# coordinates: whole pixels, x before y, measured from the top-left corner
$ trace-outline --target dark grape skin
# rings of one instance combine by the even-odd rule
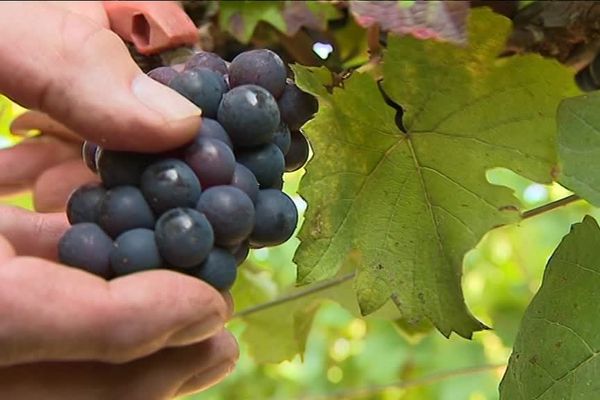
[[[146,74],[154,80],[165,85],[169,85],[172,79],[173,79],[179,74],[176,70],[170,67],[166,66],[161,66],[163,67],[158,67],[153,69]]]
[[[302,91],[289,79],[282,94],[278,100],[278,104],[280,111],[281,120],[287,125],[291,131],[298,131],[318,110],[318,103],[315,97],[308,93]]]
[[[141,176],[148,165],[155,161],[156,156],[145,154],[130,152],[124,152],[101,149],[97,155],[97,160],[98,172],[105,187],[109,188],[126,185],[138,186],[140,182]]]
[[[107,279],[111,278],[113,274],[110,265],[110,253],[112,249],[112,239],[97,225],[93,223],[80,223],[72,226],[64,233],[58,243],[58,256],[61,263],[84,270],[93,274]]]
[[[126,231],[137,228],[146,228],[151,229],[154,227],[155,219],[152,210],[139,189],[132,186],[118,186],[107,191],[100,205],[99,220],[99,224],[110,236],[114,238]]]
[[[205,215],[196,210],[188,208],[175,208],[164,213],[158,220],[156,224],[155,231],[156,242],[160,253],[164,260],[174,267],[179,268],[190,268],[198,265],[204,261],[214,244],[214,234],[212,228]]]
[[[212,118],[216,117],[219,106],[224,93],[228,90],[223,76],[209,69],[199,67],[197,68],[185,70],[170,81],[169,86],[201,108],[204,116]]]
[[[197,210],[203,213],[210,223],[213,229],[216,244],[222,246],[232,246],[245,240],[252,231],[254,223],[254,206],[252,200],[241,190],[232,186],[226,185],[212,187],[206,190],[201,195],[197,206]]]
[[[298,214],[294,202],[284,193],[276,189],[268,189],[264,190],[260,190],[258,196],[255,206],[255,223],[253,231],[250,237],[250,244],[254,247],[278,245],[288,240],[292,235],[296,227],[298,220]]]
[[[218,121],[208,118],[202,118],[201,126],[197,134],[197,138],[210,138],[219,140],[225,143],[228,147],[232,149],[233,145],[229,136],[225,130]]]
[[[142,228],[137,228],[125,232],[118,236],[114,242],[113,247],[110,253],[110,260],[111,266],[116,276],[123,276],[132,273],[146,270],[157,269],[163,265],[155,239],[154,231]]]
[[[275,100],[269,92],[257,85],[243,85],[232,89],[224,95],[218,111],[218,121],[224,127],[235,146],[242,147],[249,147],[267,143],[271,141],[276,130],[280,123],[279,109]]]
[[[81,186],[71,193],[67,202],[66,211],[67,217],[70,224],[73,225],[84,222],[98,223],[99,219],[100,205],[106,193],[106,190],[101,184],[93,182]]]
[[[238,266],[242,264],[247,258],[249,254],[250,247],[249,247],[249,242],[245,241],[239,244],[239,245],[228,248],[228,250],[234,257],[236,261],[236,265]]]
[[[291,143],[290,148],[288,152],[285,156],[285,172],[292,172],[297,170],[303,167],[306,163],[308,159],[309,155],[309,145],[307,140],[305,136],[299,131],[293,131],[291,134]]]
[[[231,62],[229,66],[229,81],[232,88],[242,85],[249,84],[257,85],[266,89],[276,98],[281,95],[285,87],[287,73],[285,65],[281,58],[275,52],[265,49],[258,49],[244,52],[237,55]]]
[[[236,163],[232,179],[230,184],[235,187],[241,190],[249,196],[254,203],[259,190],[259,184],[254,175],[249,169],[240,163]]]
[[[98,150],[98,145],[92,142],[85,141],[82,146],[82,158],[84,162],[88,169],[94,173],[98,172],[96,161],[96,153]]]
[[[273,136],[272,143],[276,145],[281,151],[284,156],[286,155],[289,150],[291,143],[291,133],[286,124],[281,123]]]
[[[219,291],[225,291],[231,288],[237,276],[237,267],[235,258],[231,253],[221,248],[216,247],[211,250],[206,259],[203,263],[189,271],[188,273],[204,281]]]
[[[156,214],[159,215],[172,208],[183,207],[193,207],[196,205],[201,193],[201,185],[193,170],[187,164],[180,160],[174,159],[166,159],[150,165],[144,172],[142,176],[140,188],[147,201]]]
[[[206,68],[218,73],[222,75],[228,74],[228,70],[227,65],[223,59],[216,54],[211,52],[202,51],[195,54],[189,58],[184,67],[185,70],[194,69],[200,67]]]
[[[207,188],[213,186],[227,184],[231,181],[235,167],[235,157],[231,149],[222,141],[210,138],[197,138],[185,149],[184,156],[185,161],[197,176],[203,188]]]
[[[275,144],[270,143],[256,148],[244,150],[239,152],[237,158],[239,163],[247,167],[255,176],[259,184],[261,189],[271,188],[279,182],[284,171],[285,163],[284,157],[281,151]]]

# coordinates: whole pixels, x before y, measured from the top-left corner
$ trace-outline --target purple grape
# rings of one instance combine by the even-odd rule
[[[107,191],[100,205],[99,219],[100,225],[110,236],[114,238],[126,231],[137,228],[144,228],[153,229],[155,221],[153,213],[140,190],[132,186],[118,186]]]
[[[97,173],[98,171],[96,160],[96,154],[99,148],[99,146],[93,142],[85,141],[82,146],[82,158],[85,164],[92,172]]]
[[[232,151],[226,144],[219,140],[208,138],[197,138],[185,151],[185,161],[195,173],[199,180],[203,188],[230,183],[235,167],[235,157]]]
[[[308,159],[309,155],[309,145],[307,140],[305,136],[299,131],[293,131],[291,134],[291,143],[290,148],[285,156],[285,172],[292,172],[297,170],[303,167],[306,163]]]
[[[224,75],[228,73],[228,69],[226,63],[221,57],[214,53],[205,51],[200,52],[195,54],[191,57],[188,60],[185,64],[185,70],[194,69],[200,67],[206,68],[218,73]]]
[[[106,193],[106,189],[98,183],[91,183],[81,186],[73,192],[71,194],[67,202],[66,211],[69,222],[73,225],[84,222],[97,223],[99,222],[100,205]]]
[[[173,79],[179,74],[176,70],[170,67],[166,66],[161,66],[163,67],[158,67],[152,70],[147,73],[148,76],[156,81],[165,85],[169,85],[172,79]]]
[[[236,163],[233,175],[231,182],[231,186],[233,186],[241,190],[249,196],[254,203],[259,190],[259,184],[254,175],[249,169],[240,163]]]
[[[196,138],[210,138],[219,140],[225,143],[230,148],[234,148],[228,134],[218,121],[208,118],[202,118],[202,122]]]
[[[259,49],[257,50],[252,50],[241,53],[234,58],[229,67],[229,80],[232,88],[242,85],[251,84],[260,86],[266,89],[276,98],[282,94],[285,86],[287,73],[285,65],[280,57],[272,51],[265,49]]]
[[[273,189],[268,189],[264,190],[260,190],[258,196],[255,206],[255,223],[253,231],[250,237],[250,245],[255,246],[273,246],[278,245],[288,240],[292,235],[296,227],[298,220],[298,214],[294,202],[284,193],[279,190]]]
[[[110,260],[113,271],[117,276],[121,276],[136,272],[153,269],[157,269],[161,267],[163,263],[159,253],[155,238],[154,232],[149,229],[140,228],[127,231],[118,236],[114,242],[112,250],[110,254]]]
[[[224,93],[228,90],[222,75],[206,68],[195,68],[183,71],[170,81],[169,86],[201,108],[203,115],[212,118],[216,117],[219,106]]]
[[[289,79],[281,96],[278,100],[278,105],[280,110],[281,120],[288,125],[289,129],[293,131],[299,130],[318,110],[318,103],[315,97],[307,93],[302,91]]]
[[[81,269],[104,278],[109,279],[112,275],[112,271],[110,265],[109,255],[112,249],[112,240],[99,226],[93,223],[80,223],[72,226],[64,233],[58,243],[58,256],[61,263]]]

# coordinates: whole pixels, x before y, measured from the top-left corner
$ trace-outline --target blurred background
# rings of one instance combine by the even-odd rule
[[[477,318],[493,329],[478,333],[469,341],[454,335],[447,339],[429,326],[410,332],[403,330],[399,323],[375,318],[360,319],[329,298],[327,290],[316,293],[309,302],[288,296],[296,277],[293,255],[299,243],[295,238],[276,248],[256,250],[240,269],[240,276],[233,289],[237,313],[228,325],[240,342],[241,356],[236,370],[220,385],[187,399],[208,400],[300,399],[305,400],[361,399],[401,400],[490,400],[498,398],[498,385],[503,374],[524,310],[539,287],[546,262],[572,224],[581,220],[586,213],[599,217],[600,213],[582,200],[527,219],[521,223],[492,230],[465,258],[463,284],[466,302]],[[229,61],[241,51],[256,47],[268,47],[280,53],[287,61],[310,65],[326,65],[337,77],[367,64],[379,46],[385,46],[385,32],[359,26],[341,2],[298,2],[296,14],[285,14],[290,2],[181,2],[198,28],[200,40],[194,48],[215,51]],[[568,191],[556,184],[549,186],[536,184],[505,170],[489,171],[488,181],[512,188],[526,210],[569,196]],[[141,55],[130,45],[131,54],[145,70],[182,61],[195,50],[191,47],[177,49],[154,55]],[[23,139],[10,134],[10,122],[25,110],[0,96],[0,147],[7,147]],[[301,212],[306,205],[296,193],[304,169],[286,176],[284,190],[294,198]],[[312,325],[290,328],[289,318],[299,302],[303,302],[301,311],[314,316]],[[25,191],[17,195],[0,197],[0,203],[34,209],[31,193]],[[477,3],[497,3],[500,12],[511,17],[531,2],[472,2]],[[246,24],[241,30],[230,21],[237,12]],[[295,353],[304,336],[307,340],[303,356]],[[299,22],[295,33],[289,30],[294,15]],[[289,301],[278,306],[271,301],[286,296]],[[307,19],[306,9],[317,18]],[[271,13],[273,9],[281,9],[281,15]]]

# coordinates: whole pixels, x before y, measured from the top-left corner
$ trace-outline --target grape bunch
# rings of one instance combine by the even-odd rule
[[[230,288],[236,277],[237,267],[248,257],[249,249],[278,245],[288,240],[296,229],[298,214],[294,203],[282,190],[284,172],[299,170],[308,159],[309,145],[299,128],[317,112],[316,99],[298,88],[288,76],[287,68],[278,55],[269,50],[252,50],[239,54],[229,64],[213,53],[201,52],[191,57],[182,68],[160,67],[149,72],[148,76],[177,91],[201,108],[203,113],[201,127],[193,140],[184,146],[161,154],[122,152],[105,149],[91,142],[84,142],[82,153],[86,165],[100,176],[101,183],[89,183],[78,188],[69,196],[67,214],[71,226],[58,243],[59,259],[65,264],[82,269],[107,279],[150,269],[167,268],[198,277],[221,291]]]

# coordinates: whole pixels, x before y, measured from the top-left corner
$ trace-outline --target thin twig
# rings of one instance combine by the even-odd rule
[[[234,314],[232,318],[244,317],[260,311],[286,303],[311,294],[316,293],[341,284],[351,279],[355,276],[355,272],[354,272],[311,286],[304,290],[298,291],[281,297],[268,302],[262,303],[255,306],[249,307]]]
[[[362,388],[342,390],[332,393],[324,395],[310,395],[300,398],[303,400],[324,400],[349,399],[368,396],[378,394],[388,389],[394,388],[397,389],[405,389],[433,384],[450,378],[474,374],[498,369],[506,367],[506,364],[487,364],[484,365],[469,367],[436,373],[413,379],[398,381],[390,384],[380,385],[375,385]]]
[[[555,209],[566,205],[582,199],[577,195],[574,194],[544,205],[525,211],[521,215],[522,219],[530,218]]]

